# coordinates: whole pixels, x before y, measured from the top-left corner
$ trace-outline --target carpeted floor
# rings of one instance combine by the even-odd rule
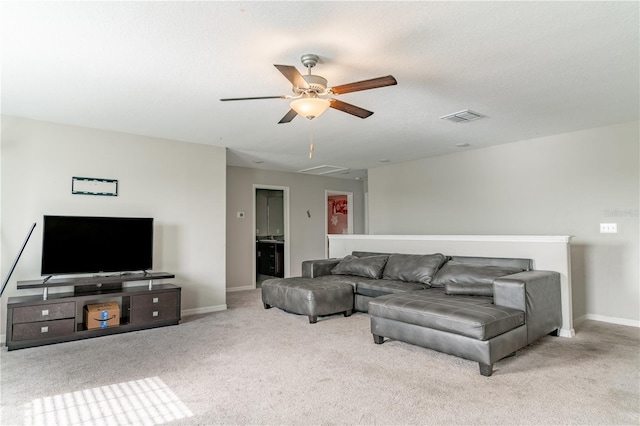
[[[259,290],[228,293],[228,311],[188,317],[177,326],[9,352],[2,348],[0,370],[1,425],[43,424],[150,424],[203,425],[213,424],[326,425],[359,424],[369,425],[416,424],[556,424],[640,424],[640,329],[590,321],[581,324],[574,339],[546,337],[495,365],[493,377],[481,377],[476,363],[395,341],[374,345],[370,332],[368,315],[359,313],[347,318],[340,315],[320,318],[319,323],[311,325],[306,317],[289,314],[277,309],[263,310]]]

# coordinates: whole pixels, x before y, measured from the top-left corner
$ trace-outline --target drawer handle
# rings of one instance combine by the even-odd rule
[[[157,317],[159,313],[158,311],[153,311],[152,314],[153,317]]]
[[[42,326],[41,329],[41,333],[48,333],[48,326]]]
[[[41,313],[43,317],[44,316],[48,316],[49,314],[49,310],[47,309],[43,309]]]
[[[158,297],[153,297],[152,302],[153,303],[158,303],[159,299]]]

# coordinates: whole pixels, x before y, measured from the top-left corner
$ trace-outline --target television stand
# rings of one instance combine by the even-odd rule
[[[17,289],[28,289],[43,288],[43,296],[37,295],[12,297],[8,299],[7,310],[6,346],[11,350],[64,342],[178,324],[181,318],[181,288],[173,284],[155,284],[153,280],[174,278],[175,275],[163,272],[151,273],[50,279],[43,283],[43,280],[18,281]],[[88,329],[83,322],[83,309],[85,305],[104,302],[117,301],[120,308],[120,321],[118,326],[94,329]],[[74,292],[48,294],[49,287],[74,287]],[[145,285],[122,286],[124,282],[136,281],[150,281]]]

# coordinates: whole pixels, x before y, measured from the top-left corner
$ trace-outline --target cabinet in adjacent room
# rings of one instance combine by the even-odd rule
[[[283,278],[284,276],[284,243],[278,242],[262,242],[258,241],[256,246],[257,264],[257,273],[260,275],[265,275]]]

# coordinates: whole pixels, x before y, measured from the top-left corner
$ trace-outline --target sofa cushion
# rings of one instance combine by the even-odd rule
[[[383,274],[383,279],[411,282],[416,282],[424,284],[429,284],[435,273],[446,259],[443,254],[438,253],[434,254],[422,255],[398,254],[389,255]]]
[[[356,293],[362,295],[372,297],[377,297],[382,295],[422,290],[428,288],[428,285],[417,283],[393,280],[381,279],[383,280],[360,280],[356,282]]]
[[[384,255],[380,256],[373,256],[360,258],[352,255],[346,255],[331,271],[332,274],[341,275],[353,275],[371,278],[380,278],[387,262],[388,256]]]
[[[469,294],[464,292],[467,290],[474,293],[482,290],[470,288],[479,285],[484,287],[486,295],[493,295],[493,289],[492,284],[494,279],[501,277],[518,273],[524,270],[519,268],[489,265],[467,264],[450,260],[441,267],[437,272],[431,282],[431,287],[446,287],[448,292],[452,294]],[[492,290],[488,293],[488,288]]]
[[[506,307],[494,305],[491,298],[466,296],[447,296],[441,288],[431,288],[426,290],[406,293],[399,293],[382,296],[369,301],[369,314],[373,317],[384,318],[452,333],[483,341],[487,340],[525,324],[525,315],[523,311]]]

